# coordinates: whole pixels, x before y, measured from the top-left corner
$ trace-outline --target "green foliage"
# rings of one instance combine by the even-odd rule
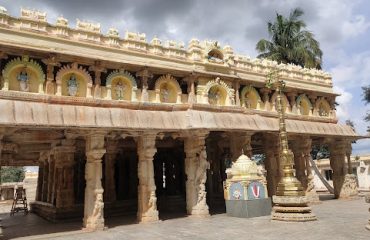
[[[329,158],[330,156],[330,154],[328,146],[324,145],[322,146],[314,145],[311,152],[312,159],[316,160],[320,159]]]
[[[280,63],[290,63],[302,66],[303,67],[321,69],[322,59],[322,53],[318,41],[314,39],[314,35],[310,32],[306,30],[303,30],[306,26],[305,22],[299,18],[305,13],[301,9],[297,8],[291,12],[289,17],[287,18],[277,13],[276,16],[275,22],[267,22],[268,32],[271,38],[270,40],[262,39],[256,44],[256,49],[259,53],[258,58],[265,58],[276,61]]]
[[[257,165],[261,165],[264,164],[265,158],[266,158],[265,154],[254,154],[251,158],[251,160],[255,161]]]
[[[23,167],[2,167],[1,170],[1,181],[2,183],[9,182],[22,182],[25,176],[25,171]]]

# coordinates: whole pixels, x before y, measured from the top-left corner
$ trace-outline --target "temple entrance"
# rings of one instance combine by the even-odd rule
[[[184,160],[183,142],[174,140],[170,138],[157,142],[157,152],[154,157],[154,167],[157,202],[157,206],[159,213],[159,217],[162,219],[186,215],[186,196],[185,183]]]
[[[226,170],[225,163],[226,158],[230,158],[229,150],[228,146],[223,146],[222,143],[228,141],[221,141],[223,137],[221,132],[211,132],[209,136],[206,140],[207,158],[210,164],[210,168],[207,172],[207,180],[206,184],[207,198],[207,202],[209,209],[210,214],[226,213],[226,209],[224,197],[223,183],[226,179],[226,175],[225,170]]]
[[[127,138],[117,141],[108,142],[110,147],[105,155],[105,159],[103,162],[103,172],[104,172],[102,181],[104,185],[104,213],[106,218],[117,216],[136,216],[137,212],[138,180],[138,175],[137,171],[138,167],[138,159],[136,143],[133,138]]]

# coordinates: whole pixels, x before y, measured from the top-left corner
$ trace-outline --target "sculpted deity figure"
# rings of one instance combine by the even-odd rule
[[[170,92],[167,86],[168,85],[164,86],[161,90],[161,94],[162,102],[168,102],[169,100],[169,96]]]
[[[96,199],[93,212],[93,215],[92,215],[94,219],[99,219],[103,218],[102,213],[104,205],[103,200],[103,195],[101,193],[97,193],[96,195]]]
[[[78,83],[75,75],[73,73],[68,81],[68,92],[69,96],[76,96],[78,89]]]
[[[212,105],[219,105],[220,103],[220,97],[221,99],[220,93],[218,89],[211,89],[209,92],[208,97],[209,103]]]
[[[149,199],[148,208],[148,212],[152,212],[157,210],[157,199],[155,195],[155,191],[151,191]]]
[[[124,85],[121,81],[117,83],[115,91],[116,92],[116,96],[118,100],[123,100],[124,98],[124,92],[126,88],[125,83]]]
[[[18,73],[17,79],[19,82],[19,86],[21,91],[26,92],[30,91],[29,90],[29,77],[25,68],[24,69],[23,68],[19,74]]]
[[[210,167],[210,163],[207,160],[207,156],[205,148],[202,148],[202,149],[199,154],[199,166],[196,173],[196,177],[195,180],[197,185],[198,195],[197,205],[200,206],[205,206],[206,204],[206,196],[205,185],[207,178],[207,169],[211,168]]]

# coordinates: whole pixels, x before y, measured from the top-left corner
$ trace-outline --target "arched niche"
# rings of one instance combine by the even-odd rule
[[[157,79],[155,86],[156,102],[167,103],[176,103],[180,104],[181,102],[181,96],[182,92],[179,84],[176,79],[169,74],[165,75],[164,75]]]
[[[282,93],[282,100],[283,108],[285,111],[286,112],[290,112],[290,105],[288,99],[284,93]],[[273,111],[277,111],[277,97],[278,93],[279,92],[275,91],[271,98],[271,102],[272,108]]]
[[[234,105],[234,97],[235,97],[234,93],[234,89],[230,88],[226,82],[222,81],[218,76],[215,80],[208,81],[203,90],[203,101],[204,103],[208,103],[214,105],[221,105],[221,106],[225,105],[227,106]]]
[[[135,79],[129,72],[122,70],[115,70],[109,74],[106,80],[107,95],[106,98],[107,99],[134,101],[137,101],[137,84]]]
[[[254,87],[250,86],[246,86],[242,89],[241,94],[241,106],[250,109],[260,109],[261,99],[261,98],[258,92]]]
[[[74,64],[64,66],[57,72],[56,77],[57,92],[56,93],[57,96],[66,96],[83,97],[92,98],[91,90],[93,83],[92,79],[89,73],[82,66],[78,67],[78,63],[72,63]]]
[[[312,110],[312,106],[311,102],[308,97],[304,94],[300,94],[302,95],[299,95],[296,101],[297,109],[298,109],[298,113],[302,115],[311,115]]]
[[[43,71],[41,66],[35,61],[31,59],[27,56],[23,56],[22,58],[16,58],[8,62],[2,71],[4,82],[2,90],[8,90],[39,93],[44,93],[43,87],[45,80],[45,75]]]
[[[330,115],[331,109],[330,105],[325,98],[321,97],[316,102],[315,106],[315,110],[318,116],[325,117],[329,117]]]

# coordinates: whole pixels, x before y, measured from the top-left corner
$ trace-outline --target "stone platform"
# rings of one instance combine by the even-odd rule
[[[251,200],[227,200],[225,201],[226,205],[226,211],[228,216],[238,217],[243,218],[250,218],[270,215],[271,213],[271,199],[269,198],[263,198],[265,199]]]
[[[211,217],[202,219],[187,217],[176,218],[149,224],[134,224],[135,216],[130,219],[126,217],[106,218],[108,230],[100,232],[89,233],[81,231],[81,222],[58,224],[50,223],[32,213],[26,216],[22,214],[10,217],[8,212],[11,206],[0,206],[4,213],[0,215],[2,219],[4,239],[25,239],[30,240],[35,239],[92,240],[117,239],[128,240],[183,239],[195,239],[199,240],[212,239],[252,239],[256,240],[279,239],[291,240],[296,239],[305,240],[328,239],[345,240],[349,239],[364,240],[370,239],[370,232],[364,228],[369,215],[369,204],[362,198],[354,200],[328,200],[319,205],[312,206],[319,220],[305,223],[291,223],[271,221],[269,216],[250,218],[239,218],[229,217],[225,214],[212,215]]]

